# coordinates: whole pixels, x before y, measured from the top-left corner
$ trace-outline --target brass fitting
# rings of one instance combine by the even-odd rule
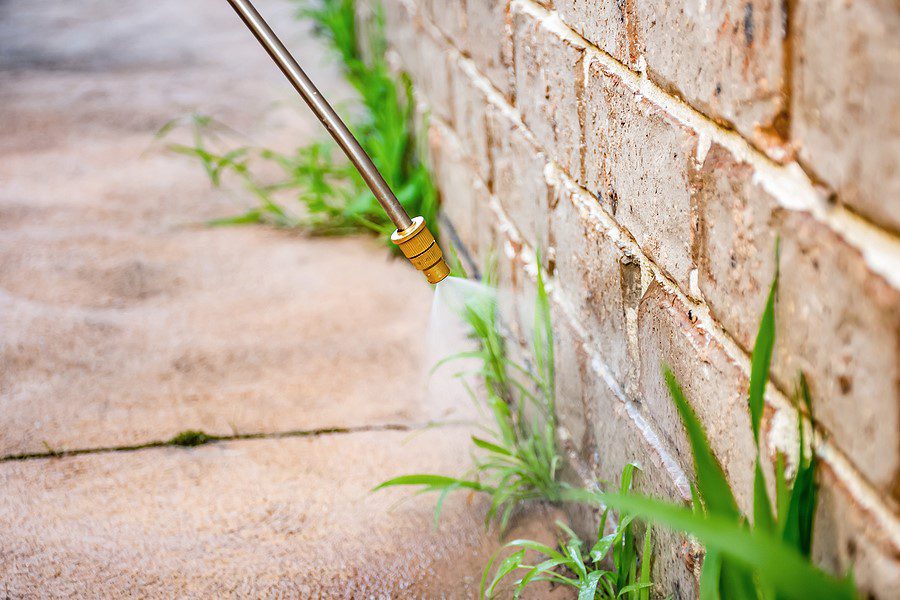
[[[450,269],[444,260],[442,252],[426,225],[423,216],[414,217],[410,226],[402,230],[396,230],[391,236],[391,241],[398,246],[404,255],[408,258],[415,268],[423,272],[429,283],[435,284],[446,278],[450,273]]]

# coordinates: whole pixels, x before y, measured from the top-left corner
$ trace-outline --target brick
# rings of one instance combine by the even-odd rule
[[[618,487],[623,467],[630,463],[638,463],[641,469],[635,476],[632,489],[640,493],[677,502],[687,502],[690,492],[679,487],[658,451],[649,442],[627,407],[595,372],[583,341],[567,320],[556,318],[554,322],[557,410],[560,424],[571,434],[579,461],[590,469],[594,480],[606,481],[605,489]],[[694,598],[697,593],[697,580],[693,573],[689,546],[679,534],[663,529],[654,529],[654,562],[653,577],[657,592],[662,596],[672,595],[679,598]],[[597,518],[582,511],[566,510],[571,513],[585,540],[596,535]]]
[[[649,77],[663,87],[680,95],[690,104],[714,119],[730,124],[755,143],[775,156],[781,156],[780,137],[785,136],[783,121],[785,81],[782,2],[774,0],[726,0],[710,3],[700,0],[637,0],[634,4],[634,38],[639,53],[643,56]]]
[[[367,65],[372,63],[372,57],[370,51],[373,39],[375,18],[375,12],[368,0],[357,0],[354,5],[354,24],[357,36],[357,47],[363,57]]]
[[[567,23],[570,27],[592,43],[621,62],[629,66],[635,66],[635,61],[631,55],[628,34],[627,4],[623,1],[607,2],[599,2],[595,0],[557,0],[557,10],[561,19]]]
[[[433,122],[429,129],[429,146],[435,183],[441,197],[441,213],[451,224],[454,231],[467,252],[475,256],[480,235],[476,218],[477,191],[475,185],[475,175],[464,151],[458,140],[448,128]]]
[[[423,12],[437,27],[444,35],[458,43],[464,38],[466,30],[466,0],[420,0]]]
[[[548,155],[573,177],[580,177],[582,166],[582,145],[579,115],[579,101],[584,46],[546,19],[539,18],[515,3],[512,9],[514,32],[514,49],[516,100],[524,122],[534,134],[538,142]]]
[[[487,118],[488,102],[486,94],[475,82],[473,78],[474,72],[469,65],[464,64],[460,56],[456,54],[451,61],[452,67],[451,81],[453,86],[451,92],[454,129],[458,134],[476,173],[489,185],[492,175],[491,163],[489,155]]]
[[[411,32],[415,39],[411,40],[404,39],[398,40],[409,45],[409,49],[404,52],[402,47],[397,49],[401,53],[404,66],[416,86],[417,93],[423,93],[428,104],[434,114],[448,123],[452,122],[452,100],[451,74],[453,66],[448,47],[440,40],[436,40],[419,28]]]
[[[501,239],[495,259],[496,279],[498,299],[498,312],[514,343],[522,347],[528,347],[532,341],[533,321],[533,283],[525,272],[521,252],[523,252],[521,245],[509,239],[505,234],[501,233]]]
[[[391,48],[395,50],[405,68],[409,70],[409,64],[418,53],[418,40],[421,34],[415,10],[406,0],[385,0],[382,5],[384,14],[384,32],[385,38]]]
[[[510,101],[514,100],[512,26],[507,2],[503,0],[466,0],[467,26],[464,49],[487,79]]]
[[[609,72],[596,60],[589,65],[584,91],[585,186],[598,197],[606,210],[631,233],[643,250],[676,280],[683,290],[688,290],[693,251],[694,233],[690,188],[690,171],[697,145],[696,134],[676,122],[662,109],[629,89],[619,77]]]
[[[686,397],[706,430],[711,447],[721,464],[741,509],[747,514],[752,514],[752,491],[754,466],[756,453],[747,404],[748,381],[739,366],[733,362],[719,343],[698,324],[693,322],[690,309],[655,281],[650,286],[641,302],[638,313],[638,345],[641,363],[638,390],[643,412],[655,425],[663,441],[671,450],[684,470],[693,474],[693,461],[691,449],[681,421],[662,376],[662,365],[668,365],[681,385]]]
[[[775,268],[774,252],[776,236],[773,214],[776,202],[755,179],[753,169],[749,164],[736,161],[728,150],[714,142],[692,178],[698,215],[698,285],[712,313],[726,328],[747,353],[751,351]]]
[[[698,252],[699,286],[713,314],[746,350],[751,351],[774,269],[774,236],[781,236],[781,277],[776,313],[776,343],[772,376],[783,389],[792,390],[800,371],[807,376],[813,395],[815,419],[829,431],[834,441],[878,488],[900,498],[900,309],[900,292],[868,268],[860,252],[808,213],[783,209],[756,183],[752,168],[714,144],[694,180],[701,232]]]
[[[529,133],[499,107],[489,106],[487,112],[492,188],[507,215],[514,224],[523,238],[534,248],[546,249],[549,245],[548,239],[549,205],[550,199],[548,187],[543,173],[547,158],[537,147]]]
[[[623,271],[626,258],[615,244],[604,232],[600,220],[580,203],[593,202],[592,198],[576,198],[570,190],[556,189],[555,208],[552,215],[551,232],[556,258],[555,268],[556,278],[561,282],[563,294],[572,306],[579,322],[584,328],[591,343],[620,383],[625,381],[628,368],[625,317]]]
[[[792,136],[799,147],[799,159],[838,193],[838,199],[872,221],[900,232],[900,69],[900,5],[890,0],[871,0],[848,2],[841,0],[816,1],[802,0],[798,2],[794,41],[792,108]]]
[[[778,330],[773,368],[774,377],[787,389],[794,384],[800,371],[807,375],[813,396],[815,417],[833,436],[834,440],[875,485],[900,499],[900,293],[868,269],[861,254],[807,213],[779,210],[777,228],[782,237],[782,275],[776,314]]]
[[[894,599],[900,586],[900,548],[885,530],[873,522],[865,510],[825,464],[821,464],[818,474],[820,484],[818,505],[814,527],[812,556],[814,561],[823,568],[839,576],[852,572],[860,597],[881,600]]]

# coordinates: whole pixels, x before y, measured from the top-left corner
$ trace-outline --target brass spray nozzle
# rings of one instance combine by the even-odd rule
[[[424,273],[429,283],[435,284],[446,278],[450,273],[450,268],[444,260],[442,252],[428,228],[423,217],[418,216],[413,218],[410,226],[402,230],[395,230],[391,237],[392,242],[396,244],[413,265],[417,269]]]

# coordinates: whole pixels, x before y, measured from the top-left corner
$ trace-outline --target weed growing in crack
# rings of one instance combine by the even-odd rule
[[[608,505],[693,535],[705,545],[707,551],[702,570],[700,597],[704,599],[754,600],[790,598],[799,600],[810,598],[837,600],[857,597],[851,579],[839,580],[818,569],[811,561],[813,522],[817,502],[816,457],[807,451],[802,418],[798,417],[800,448],[796,474],[791,482],[787,481],[784,455],[778,454],[775,470],[775,507],[770,501],[762,468],[759,439],[764,397],[775,338],[774,305],[778,282],[777,270],[761,321],[752,355],[749,400],[752,429],[757,448],[753,497],[753,522],[741,513],[720,464],[711,449],[704,428],[691,407],[671,370],[664,368],[665,379],[689,438],[692,450],[696,475],[694,510],[656,500],[625,494],[601,496],[602,501]],[[804,405],[812,418],[810,395],[805,379],[801,376],[796,400]]]
[[[609,513],[608,507],[602,513],[595,542],[588,550],[580,538],[562,522],[557,521],[557,525],[567,536],[568,540],[561,540],[556,549],[531,540],[515,540],[507,544],[493,556],[484,570],[480,588],[480,597],[493,597],[496,586],[506,578],[518,573],[523,574],[515,582],[514,597],[518,598],[529,584],[544,581],[575,588],[580,599],[614,600],[621,598],[628,600],[649,600],[652,586],[650,564],[652,549],[650,527],[646,529],[641,556],[637,552],[632,515],[621,513],[612,533],[605,534]],[[635,465],[629,463],[623,471],[619,491],[624,494],[630,491]],[[535,564],[525,564],[527,550],[544,555],[545,559]],[[505,550],[515,550],[499,564],[489,585],[488,579],[498,557]]]
[[[486,436],[472,436],[472,442],[478,451],[472,471],[464,478],[427,474],[405,475],[384,482],[374,489],[398,486],[419,486],[422,492],[439,492],[434,518],[439,518],[442,505],[448,494],[460,488],[484,492],[492,499],[486,521],[498,516],[501,529],[505,528],[514,509],[522,503],[531,500],[558,502],[566,499],[569,486],[556,478],[560,460],[555,437],[556,422],[555,409],[553,341],[548,297],[542,276],[538,273],[534,331],[532,340],[533,370],[508,358],[504,338],[498,331],[496,298],[475,297],[465,303],[462,316],[470,327],[479,349],[449,357],[437,364],[460,358],[476,359],[479,366],[475,373],[484,381],[483,401],[467,384],[467,390],[476,402],[484,402],[492,418],[492,426],[485,428]]]
[[[372,232],[387,240],[394,227],[357,171],[344,158],[332,140],[320,140],[298,148],[292,154],[245,145],[230,148],[224,136],[227,128],[207,115],[195,115],[187,119],[176,119],[165,125],[156,136],[163,137],[179,126],[188,126],[192,140],[186,144],[170,143],[168,147],[171,151],[188,156],[200,162],[212,185],[219,187],[225,175],[235,177],[255,198],[258,204],[245,213],[211,222],[214,226],[265,222],[278,227],[300,228],[314,235],[341,235]],[[365,59],[360,51],[354,12],[355,0],[324,0],[314,5],[304,3],[297,15],[312,20],[319,35],[326,39],[341,58],[344,75],[358,93],[362,106],[361,115],[349,126],[409,214],[423,216],[427,222],[436,223],[437,193],[426,166],[417,153],[412,125],[414,106],[411,83],[404,76],[399,87],[386,62],[382,12],[377,10]],[[273,181],[265,181],[258,173],[261,162],[274,165],[281,174]],[[283,201],[286,195],[294,197],[299,204],[299,212]]]
[[[169,445],[187,447],[193,447],[203,445],[215,440],[215,438],[199,430],[184,430],[173,437],[166,443]]]

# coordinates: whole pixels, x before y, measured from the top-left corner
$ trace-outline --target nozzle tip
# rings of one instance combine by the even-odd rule
[[[442,257],[439,262],[432,267],[427,269],[422,269],[429,283],[434,284],[438,283],[450,275],[451,269]]]
[[[435,284],[446,278],[450,273],[450,269],[443,257],[442,252],[426,225],[423,217],[419,216],[412,219],[412,225],[404,230],[397,230],[392,234],[391,239],[416,268],[424,273],[429,283]]]

